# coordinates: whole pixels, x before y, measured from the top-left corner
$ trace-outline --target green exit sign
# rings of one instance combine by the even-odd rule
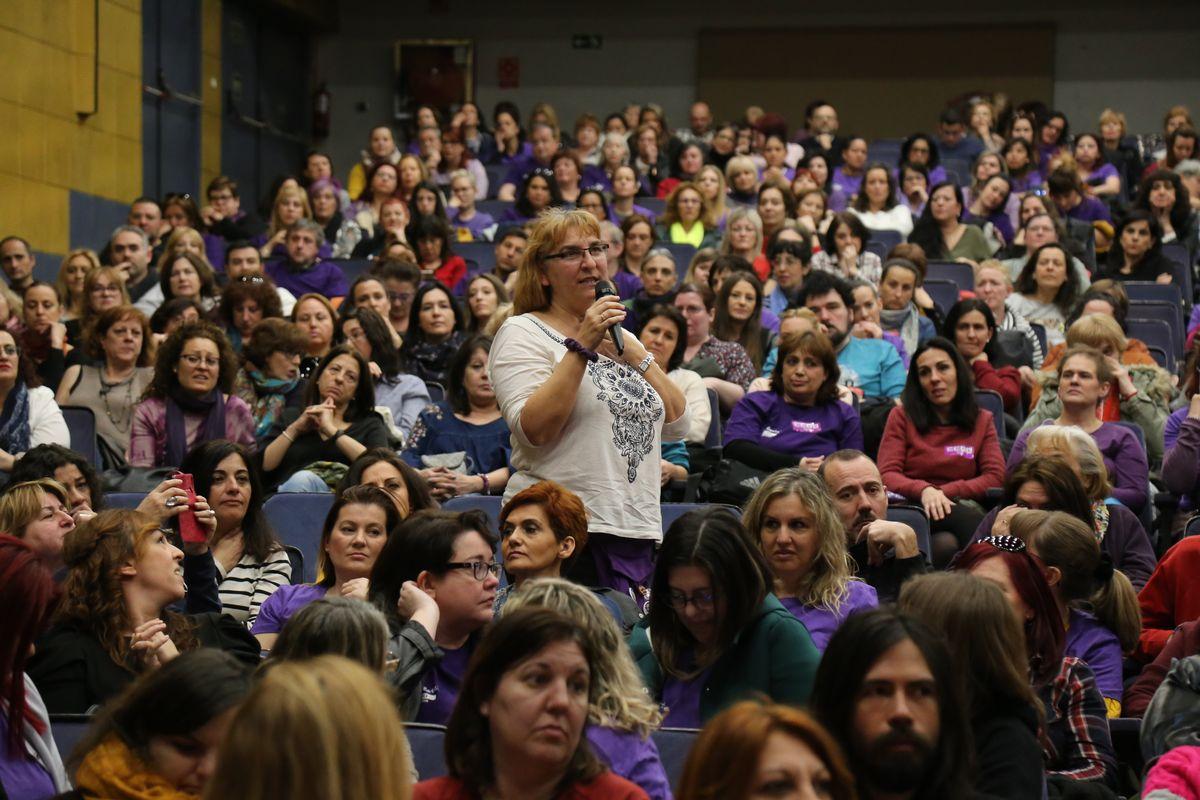
[[[600,35],[576,34],[572,36],[571,43],[573,49],[602,49],[603,37]]]

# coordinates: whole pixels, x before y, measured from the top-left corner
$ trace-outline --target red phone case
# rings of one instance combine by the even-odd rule
[[[177,517],[181,539],[185,542],[204,542],[208,539],[206,534],[199,524],[192,506],[196,500],[193,475],[185,473],[178,473],[174,476],[182,481],[182,489],[187,492],[187,503],[189,508]]]

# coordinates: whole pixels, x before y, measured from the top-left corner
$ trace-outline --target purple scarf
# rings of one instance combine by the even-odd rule
[[[166,400],[166,458],[164,466],[179,466],[188,450],[184,414],[205,414],[205,418],[197,438],[198,442],[226,438],[225,419],[225,403],[221,401],[222,395],[218,387],[207,394],[199,397],[176,385],[170,392]]]

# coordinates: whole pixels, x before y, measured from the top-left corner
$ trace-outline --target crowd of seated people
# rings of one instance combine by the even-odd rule
[[[1196,134],[1185,108],[1167,114],[1163,152],[1127,136],[1123,116],[1108,109],[1093,131],[1036,102],[1013,108],[979,97],[934,119],[935,131],[881,144],[842,130],[834,106],[814,100],[798,132],[772,111],[723,124],[700,102],[674,131],[653,103],[561,124],[553,107],[421,109],[408,136],[378,125],[346,177],[318,150],[254,203],[225,175],[210,182],[201,207],[186,194],[137,198],[109,241],[70,251],[49,283],[21,230],[0,241],[0,591],[0,788],[7,797],[614,797],[1107,797],[1166,785],[1200,759],[1200,748],[1162,746],[1145,776],[1119,738],[1131,716],[1156,733],[1200,710],[1200,539],[1183,535],[1200,498],[1200,409],[1191,289],[1200,233]],[[445,726],[444,775],[415,774],[405,723]],[[75,752],[60,752],[54,737],[59,714],[95,715]],[[662,729],[700,729],[676,778]],[[82,449],[75,408],[91,410],[97,447]],[[1190,712],[1171,711],[1191,679]]]

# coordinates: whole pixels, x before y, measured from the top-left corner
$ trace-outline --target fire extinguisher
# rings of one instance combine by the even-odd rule
[[[325,83],[322,83],[314,95],[313,102],[313,109],[312,132],[314,138],[323,139],[329,135],[331,128],[331,95]]]

